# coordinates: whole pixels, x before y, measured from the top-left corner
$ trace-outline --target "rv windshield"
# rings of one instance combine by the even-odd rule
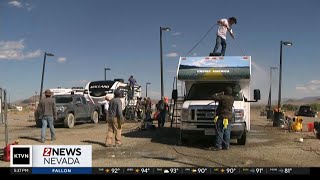
[[[221,92],[228,86],[232,87],[233,91],[233,95],[235,99],[235,101],[242,101],[243,99],[243,94],[242,96],[240,85],[237,83],[227,83],[229,84],[223,83],[196,83],[198,84],[193,84],[187,96],[186,100],[207,100],[212,99],[212,95],[216,94],[214,93],[219,93]]]
[[[100,97],[104,96],[109,92],[111,87],[112,87],[115,82],[113,81],[94,81],[96,82],[91,82],[89,85],[89,92],[91,96],[96,97]]]

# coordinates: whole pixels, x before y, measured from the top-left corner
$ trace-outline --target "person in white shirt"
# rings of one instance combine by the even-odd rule
[[[220,19],[217,23],[219,26],[216,39],[216,43],[213,52],[213,54],[217,54],[217,52],[219,48],[220,44],[222,46],[221,51],[221,56],[223,56],[225,55],[226,47],[227,46],[226,41],[227,32],[228,30],[230,34],[233,39],[234,39],[234,34],[232,30],[232,26],[233,24],[237,24],[237,20],[235,17],[231,17],[228,19]]]
[[[108,119],[108,115],[109,105],[109,101],[113,98],[109,95],[107,95],[106,94],[105,99],[104,101],[98,101],[98,103],[104,105],[104,109],[106,117],[106,122]]]

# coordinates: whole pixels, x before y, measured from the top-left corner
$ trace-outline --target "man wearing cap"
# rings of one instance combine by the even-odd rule
[[[216,137],[216,142],[214,147],[213,150],[219,150],[223,149],[228,150],[230,147],[230,123],[232,120],[232,109],[234,101],[234,98],[232,94],[232,88],[228,86],[223,92],[215,94],[212,96],[213,100],[219,102],[218,106],[216,110],[216,116],[214,120],[215,121],[217,133],[215,137]]]
[[[46,129],[48,124],[49,124],[51,135],[51,141],[53,141],[56,139],[54,125],[54,121],[57,117],[57,115],[55,99],[51,97],[52,93],[50,90],[46,90],[45,93],[45,98],[40,101],[38,106],[37,109],[37,113],[39,117],[42,121],[41,138],[41,142],[44,143],[46,139]]]
[[[213,52],[213,54],[217,54],[217,52],[219,48],[220,44],[222,47],[221,52],[221,56],[223,56],[225,55],[226,47],[227,46],[226,41],[227,32],[228,30],[230,34],[233,39],[234,39],[234,34],[232,30],[232,26],[233,24],[237,24],[237,20],[235,17],[231,17],[227,19],[220,19],[217,23],[219,26],[216,39],[216,43]]]
[[[116,89],[114,92],[114,98],[110,100],[109,104],[108,117],[107,123],[108,125],[108,130],[105,145],[107,147],[111,147],[113,143],[112,142],[113,137],[115,134],[115,145],[119,147],[120,146],[122,145],[121,138],[121,134],[122,126],[124,122],[124,120],[122,108],[122,102],[120,98],[122,93],[121,92],[120,90]]]

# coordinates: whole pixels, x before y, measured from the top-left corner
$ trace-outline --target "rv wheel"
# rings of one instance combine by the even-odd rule
[[[244,130],[244,132],[241,138],[239,139],[237,139],[237,144],[240,145],[245,145],[246,143],[246,130]]]

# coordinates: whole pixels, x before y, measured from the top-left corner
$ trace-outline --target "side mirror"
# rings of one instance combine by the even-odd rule
[[[88,90],[84,90],[84,94],[88,94]]]
[[[261,97],[260,90],[258,89],[254,89],[254,100],[257,101],[261,99]]]
[[[178,93],[177,89],[174,89],[172,92],[172,99],[177,100],[178,98]]]

